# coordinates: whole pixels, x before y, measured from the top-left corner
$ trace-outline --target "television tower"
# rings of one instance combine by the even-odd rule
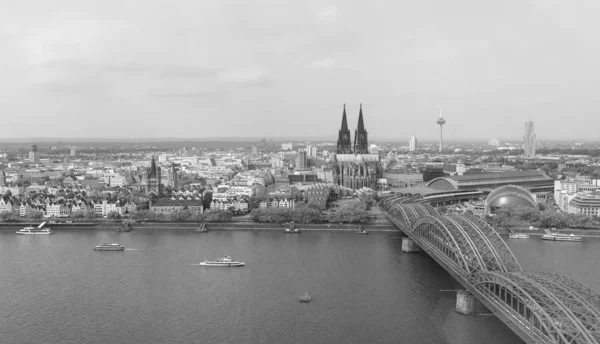
[[[438,119],[437,118],[437,123],[440,127],[440,133],[439,150],[440,154],[442,151],[442,142],[443,144],[442,137],[442,127],[446,122],[446,121],[442,116],[442,111],[440,107],[440,115]]]

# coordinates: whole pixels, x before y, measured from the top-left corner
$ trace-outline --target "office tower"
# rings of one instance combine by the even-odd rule
[[[534,132],[534,122],[530,120],[531,121],[525,122],[525,134],[523,140],[524,158],[534,158],[536,154],[535,152],[536,148],[536,135]]]
[[[409,151],[413,152],[416,151],[417,143],[417,138],[415,136],[411,136],[409,142]]]
[[[296,166],[297,169],[303,169],[307,167],[307,152],[303,150],[299,150],[298,152]]]
[[[29,160],[32,162],[38,162],[39,160],[39,153],[37,147],[37,145],[33,144],[32,146],[31,144],[31,149],[29,153]]]
[[[500,141],[497,139],[493,138],[488,141],[488,144],[497,148],[500,144]]]

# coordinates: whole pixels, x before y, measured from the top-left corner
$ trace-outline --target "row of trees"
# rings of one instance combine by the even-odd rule
[[[543,210],[513,205],[507,205],[496,211],[496,216],[488,217],[488,221],[493,225],[506,228],[525,224],[529,224],[543,228],[593,228],[598,226],[599,217],[595,216],[591,217],[583,214],[571,214],[554,211],[549,209]]]
[[[365,203],[360,201],[348,202],[335,209],[332,209],[327,215],[323,215],[318,209],[302,204],[298,206],[294,209],[290,208],[256,208],[250,213],[250,217],[254,222],[273,223],[283,223],[287,222],[308,223],[320,223],[324,222],[337,223],[364,223],[368,222],[368,216]]]
[[[269,223],[280,223],[291,222],[304,223],[323,222],[323,216],[319,210],[309,207],[302,207],[297,209],[287,208],[256,208],[250,213],[250,217],[254,222]]]
[[[140,221],[156,222],[165,221],[185,221],[208,222],[231,222],[233,213],[228,210],[210,209],[201,214],[197,214],[189,210],[183,210],[172,212],[168,214],[154,212],[149,210],[145,210],[137,211],[129,215],[129,219]],[[106,216],[109,217],[110,213]]]

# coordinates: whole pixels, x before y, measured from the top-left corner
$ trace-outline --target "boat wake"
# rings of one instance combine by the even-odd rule
[[[142,249],[130,248],[126,248],[125,251],[135,251],[140,250]]]

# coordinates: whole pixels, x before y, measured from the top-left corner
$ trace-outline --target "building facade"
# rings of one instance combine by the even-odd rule
[[[39,153],[37,147],[37,145],[33,144],[31,147],[29,154],[29,161],[32,162],[37,163],[39,160]]]
[[[364,125],[362,107],[361,103],[359,114],[359,118],[357,128],[355,131],[355,140],[353,146],[350,140],[350,132],[348,128],[345,104],[343,112],[342,125],[338,135],[337,148],[337,153],[334,158],[334,183],[343,186],[353,189],[359,189],[365,187],[376,189],[377,185],[377,180],[381,178],[383,171],[379,154],[368,154],[368,134]]]
[[[409,142],[409,151],[412,152],[416,151],[417,143],[417,138],[415,136],[411,136]]]
[[[534,121],[529,121],[525,123],[525,134],[523,140],[524,158],[535,158],[536,152],[536,135],[534,132]]]

